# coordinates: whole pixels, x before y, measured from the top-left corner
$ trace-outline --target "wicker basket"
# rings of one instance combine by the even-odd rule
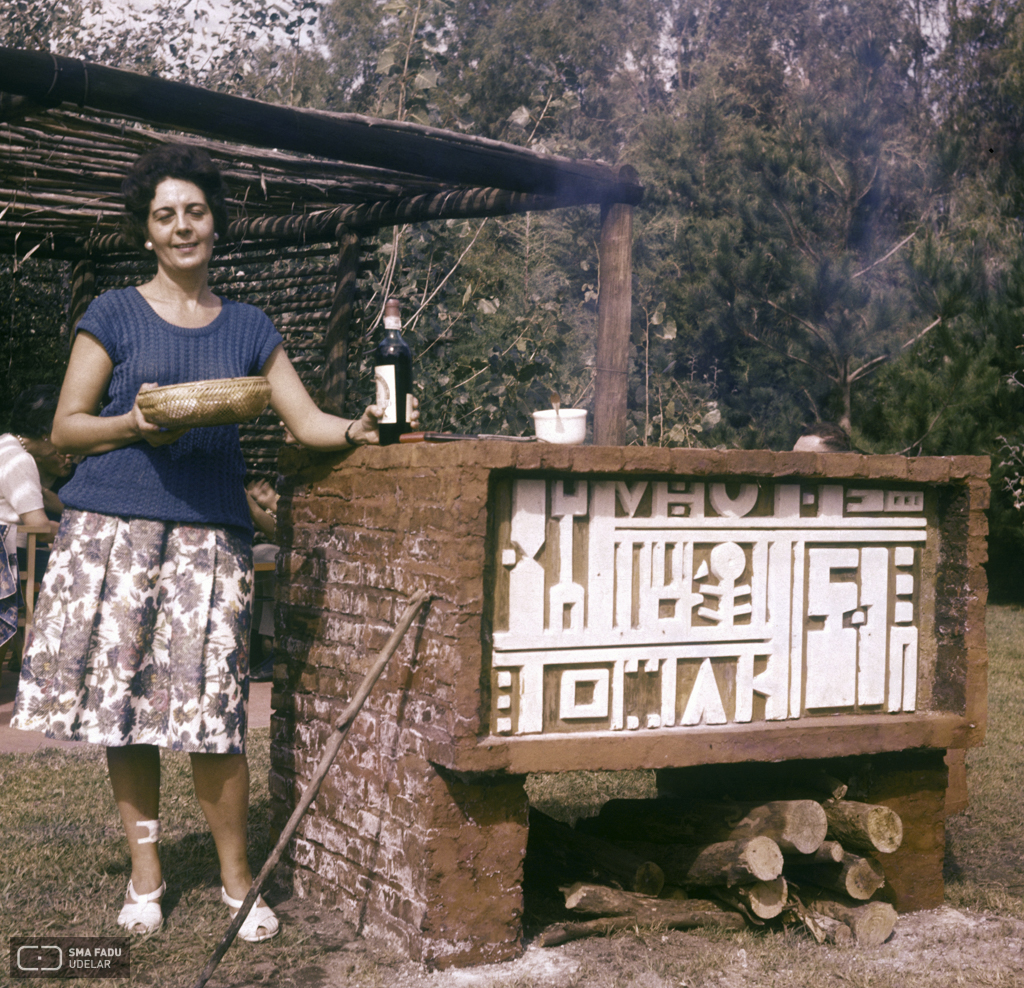
[[[138,396],[138,405],[147,421],[163,427],[175,428],[235,424],[247,421],[259,415],[268,406],[271,390],[269,383],[263,376],[216,379],[164,386],[141,392]]]

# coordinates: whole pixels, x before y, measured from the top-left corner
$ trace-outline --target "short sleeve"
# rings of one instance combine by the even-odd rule
[[[112,362],[117,363],[121,360],[119,337],[116,327],[119,320],[113,319],[113,296],[105,293],[92,301],[77,325],[75,332],[85,331],[97,338],[106,351]]]
[[[277,330],[268,316],[261,310],[257,310],[259,314],[259,329],[256,335],[258,341],[252,373],[257,374],[261,372],[264,365],[272,353],[278,346],[283,344],[283,338]]]

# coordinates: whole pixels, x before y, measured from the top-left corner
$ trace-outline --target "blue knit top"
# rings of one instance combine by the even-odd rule
[[[119,516],[179,522],[208,523],[253,533],[244,490],[245,467],[239,443],[237,425],[193,428],[172,444],[154,447],[143,441],[86,458],[61,490],[61,501],[72,508]],[[115,365],[108,389],[109,402],[100,413],[104,418],[130,412],[141,384],[152,381],[162,385],[257,374],[282,339],[265,313],[257,308],[223,299],[221,312],[209,325],[199,328],[182,328],[161,319],[135,288],[108,291],[93,301],[77,327],[97,338]]]

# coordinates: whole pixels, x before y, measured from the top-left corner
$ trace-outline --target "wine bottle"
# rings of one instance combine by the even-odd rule
[[[412,361],[411,350],[401,334],[401,319],[398,299],[390,299],[385,302],[384,315],[385,336],[375,349],[376,404],[385,410],[379,421],[379,437],[381,446],[397,443],[401,435],[412,430],[409,421],[412,386]]]

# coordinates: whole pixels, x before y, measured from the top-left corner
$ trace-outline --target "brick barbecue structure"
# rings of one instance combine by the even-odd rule
[[[278,645],[286,657],[275,669],[271,791],[279,830],[318,760],[335,719],[413,591],[427,588],[435,598],[367,703],[288,852],[286,870],[297,892],[336,905],[364,931],[386,937],[411,957],[437,966],[485,963],[514,957],[521,949],[522,878],[528,828],[525,776],[539,771],[655,769],[660,788],[686,793],[753,777],[766,784],[804,759],[858,773],[865,796],[899,811],[908,838],[885,862],[886,894],[902,911],[941,903],[946,751],[981,743],[986,715],[985,576],[988,460],[969,457],[936,458],[465,442],[356,450],[327,458],[286,451],[277,613]]]

